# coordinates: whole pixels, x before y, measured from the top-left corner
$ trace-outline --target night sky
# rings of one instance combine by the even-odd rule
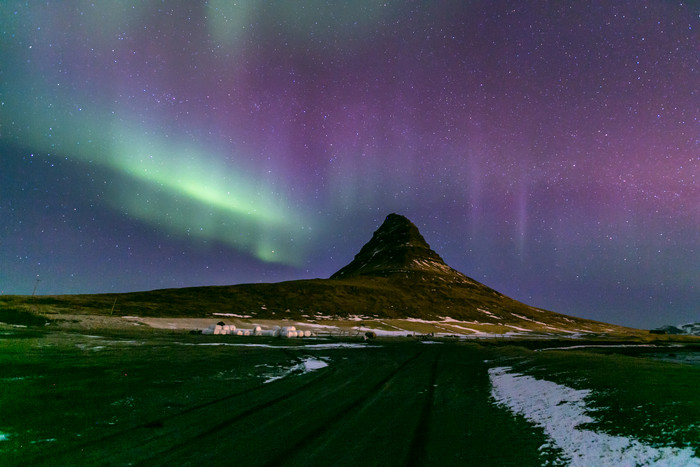
[[[700,25],[698,4],[673,1],[347,1],[74,1],[0,2],[0,294],[60,294],[116,292],[327,277],[351,261],[390,212],[406,215],[450,266],[520,301],[562,313],[641,328],[700,320]]]

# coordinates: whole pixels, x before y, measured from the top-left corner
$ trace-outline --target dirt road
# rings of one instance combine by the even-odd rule
[[[129,385],[112,394],[105,386],[103,408],[114,408],[116,396],[127,394],[132,407],[124,407],[114,423],[98,428],[90,427],[103,416],[98,403],[84,409],[85,427],[75,427],[80,436],[65,435],[48,444],[12,453],[11,462],[31,464],[170,465],[456,465],[540,465],[543,459],[538,449],[545,441],[542,433],[490,402],[487,366],[478,347],[412,343],[372,346],[364,348],[319,348],[312,346],[295,346],[291,348],[191,346],[184,350],[190,359],[180,358],[184,347],[174,341],[139,349],[115,343],[84,356],[106,371],[118,356],[120,366],[134,375]],[[294,372],[264,384],[259,369],[266,368],[265,359],[275,365],[300,368],[303,361],[324,362],[325,366],[309,372]],[[234,368],[236,359],[244,359],[249,363],[233,371],[229,392],[221,381],[205,377],[228,362]],[[74,373],[73,385],[83,392],[96,388],[98,372]],[[126,378],[113,371],[116,385]],[[160,369],[165,364],[173,367],[165,376]],[[209,370],[194,371],[195,367]]]

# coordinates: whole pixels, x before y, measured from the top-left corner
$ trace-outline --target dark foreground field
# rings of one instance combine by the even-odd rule
[[[21,330],[0,333],[0,465],[194,465],[564,465],[572,463],[572,454],[553,442],[548,429],[493,399],[494,370],[528,376],[527,381],[549,381],[558,388],[591,389],[585,405],[593,420],[581,429],[637,441],[648,447],[682,450],[685,465],[698,465],[700,446],[700,367],[670,362],[681,353],[692,361],[692,348],[623,348],[534,351],[552,344],[538,342],[484,343],[399,341],[290,340],[144,333],[87,335]]]

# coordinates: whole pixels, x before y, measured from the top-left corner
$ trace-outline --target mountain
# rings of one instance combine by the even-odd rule
[[[211,317],[215,315],[227,315],[252,319],[295,320],[318,324],[324,321],[352,320],[378,323],[391,329],[390,320],[400,320],[431,324],[438,332],[455,333],[483,333],[496,334],[538,332],[558,334],[565,333],[627,333],[630,329],[556,313],[527,305],[504,295],[448,266],[438,254],[432,250],[415,225],[402,215],[390,214],[350,263],[340,269],[328,279],[295,280],[287,282],[169,289],[118,294],[22,297],[0,296],[0,310],[32,310],[50,318],[51,314],[95,314],[120,316],[163,317]]]
[[[423,302],[425,308],[417,314],[432,315],[431,310],[456,307],[470,303],[478,303],[480,294],[482,301],[487,302],[494,297],[509,300],[507,297],[452,268],[431,248],[414,224],[404,216],[393,213],[388,215],[383,223],[374,233],[372,237],[361,249],[351,262],[331,276],[330,281],[340,279],[362,281],[366,283],[382,283],[382,279],[416,299],[413,307],[407,305],[405,309],[410,313]],[[467,291],[467,296],[461,297],[463,291]]]
[[[403,273],[418,273],[426,275],[439,275],[450,281],[462,281],[467,277],[446,265],[440,256],[432,250],[415,225],[403,216],[396,214],[390,214],[368,242],[361,249],[352,262],[347,265],[331,276],[331,279],[335,279],[364,276],[390,276]]]

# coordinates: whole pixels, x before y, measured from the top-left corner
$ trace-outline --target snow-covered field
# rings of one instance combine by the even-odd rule
[[[694,450],[690,448],[681,449],[673,447],[655,447],[646,445],[635,439],[621,436],[613,436],[581,428],[580,425],[595,421],[588,414],[586,399],[590,394],[590,390],[578,390],[548,381],[512,372],[510,367],[490,368],[489,375],[492,386],[492,396],[498,404],[506,407],[514,413],[524,417],[534,424],[542,428],[551,441],[551,446],[561,449],[564,459],[560,459],[569,465],[585,467],[592,466],[700,466],[700,459],[694,457]]]
[[[253,317],[250,315],[245,315],[230,313],[212,313],[213,316],[229,317],[245,319]]]

